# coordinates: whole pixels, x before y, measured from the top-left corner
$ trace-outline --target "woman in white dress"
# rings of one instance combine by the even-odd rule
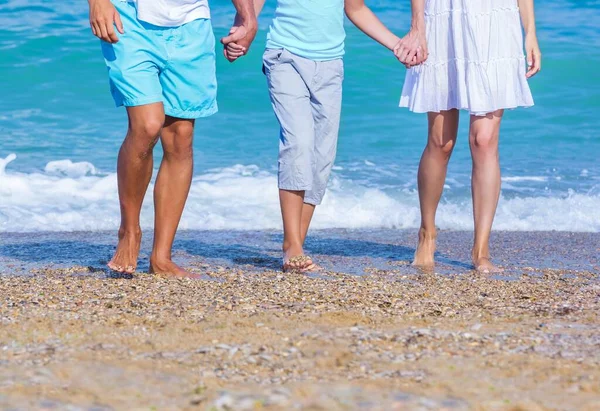
[[[456,141],[460,109],[470,113],[469,140],[473,164],[472,179],[473,210],[475,231],[472,258],[474,267],[480,272],[496,272],[501,270],[490,261],[489,238],[499,198],[501,184],[498,145],[500,125],[504,110],[519,107],[528,107],[534,105],[527,80],[541,70],[541,56],[536,34],[533,0],[412,0],[412,28],[396,47],[395,54],[408,68],[400,105],[418,113],[428,113],[429,128],[428,141],[420,162],[418,177],[421,218],[418,247],[415,255],[414,266],[433,267],[436,238],[435,215],[442,194],[449,160]],[[526,60],[523,51],[523,28],[526,34],[525,42]]]

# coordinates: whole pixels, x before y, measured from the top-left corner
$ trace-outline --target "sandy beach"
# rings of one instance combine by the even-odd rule
[[[333,410],[366,409],[596,410],[600,408],[600,300],[600,234],[498,232],[493,237],[493,252],[507,273],[497,276],[478,275],[468,268],[469,232],[440,232],[439,265],[434,273],[420,272],[409,266],[415,234],[408,231],[382,230],[357,231],[331,230],[315,232],[307,248],[327,269],[312,275],[278,273],[278,232],[182,232],[175,246],[184,265],[203,275],[203,280],[177,280],[154,277],[141,271],[130,277],[115,276],[102,267],[113,246],[110,233],[69,233],[3,234],[0,242],[0,409],[205,409],[212,410],[297,409]],[[149,239],[144,240],[142,260],[149,249]]]
[[[223,411],[353,410],[600,411],[600,0],[493,0],[265,1],[254,25],[250,1],[174,0],[0,0],[0,132],[0,411],[139,411],[186,410]],[[287,227],[286,245],[299,244],[297,220],[308,221],[310,208],[300,202],[317,203],[304,250],[321,269],[305,273],[282,273],[283,226]],[[439,226],[435,270],[419,270],[411,265],[421,224],[430,235]],[[504,271],[486,275],[474,271],[470,255],[475,230],[483,241],[493,217],[490,260]],[[160,272],[176,227],[172,258],[196,278],[171,278],[148,274],[154,227],[159,227],[154,267]],[[106,268],[115,254],[119,226],[125,240],[112,267],[131,266],[139,225],[143,234],[136,273],[123,275]],[[228,41],[246,49],[235,64],[227,58]],[[420,49],[418,65],[408,70],[403,61]]]

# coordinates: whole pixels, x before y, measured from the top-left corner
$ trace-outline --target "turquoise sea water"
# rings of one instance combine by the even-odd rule
[[[115,108],[109,92],[99,41],[92,36],[87,23],[87,1],[0,0],[0,231],[115,229],[119,223],[115,173],[117,152],[126,129],[125,110]],[[504,186],[496,223],[496,229],[600,231],[600,1],[537,0],[538,30],[544,59],[542,73],[531,81],[536,107],[507,112],[502,129],[501,146]],[[419,221],[415,171],[425,142],[426,117],[397,107],[405,71],[390,53],[348,24],[345,89],[339,151],[330,191],[315,220],[315,227],[416,227]],[[261,18],[261,30],[249,55],[233,65],[218,58],[219,99],[220,113],[197,122],[195,145],[195,178],[182,227],[200,229],[279,228],[275,174],[279,130],[269,104],[265,81],[261,71],[261,55],[274,2],[269,2]],[[467,116],[463,117],[459,144],[451,161],[446,190],[439,214],[440,228],[470,229],[470,161],[466,134]],[[366,2],[392,30],[401,36],[409,27],[410,1],[380,0]],[[234,16],[231,2],[221,0],[212,2],[214,32],[218,39],[226,33]],[[151,201],[145,201],[143,225],[151,225]]]

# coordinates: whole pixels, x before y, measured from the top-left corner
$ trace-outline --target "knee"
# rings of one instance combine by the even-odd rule
[[[312,155],[314,151],[314,140],[312,135],[306,134],[308,135],[301,136],[294,141],[293,147],[298,153]]]
[[[138,139],[155,140],[159,136],[164,123],[164,119],[156,117],[151,117],[134,123],[130,123],[129,128],[130,134],[134,136]]]
[[[163,119],[159,118],[150,118],[143,121],[129,124],[128,140],[132,143],[134,150],[142,157],[146,157],[151,154],[159,138],[162,126],[163,126]]]
[[[498,152],[498,133],[487,131],[479,131],[470,133],[469,141],[472,152],[477,155],[496,155]]]
[[[279,158],[279,167],[278,176],[280,188],[290,190],[309,190],[313,187],[314,181],[315,159],[314,148],[312,144],[313,139],[306,136],[300,136],[296,135],[293,139],[282,139],[282,144],[280,145]]]
[[[180,120],[168,125],[163,131],[163,134],[168,135],[173,139],[178,141],[180,140],[192,143],[191,142],[193,136],[194,128],[194,124],[190,121]]]
[[[295,138],[283,140],[284,142],[281,147],[280,152],[280,158],[287,162],[302,163],[306,163],[313,164],[315,155],[314,150],[314,140],[309,136],[296,136]]]
[[[194,130],[192,122],[181,121],[172,125],[167,128],[163,129],[163,142],[162,144],[165,157],[180,160],[192,158],[193,154],[193,134]]]
[[[446,138],[443,136],[438,137],[434,136],[429,138],[427,149],[439,155],[445,159],[449,159],[453,151],[455,144],[455,140],[450,138]]]

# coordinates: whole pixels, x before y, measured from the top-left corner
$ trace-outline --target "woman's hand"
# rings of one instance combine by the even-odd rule
[[[542,57],[537,38],[536,33],[526,35],[525,45],[527,60],[528,70],[526,76],[528,78],[530,78],[537,74],[541,69]]]
[[[412,27],[408,34],[400,40],[394,48],[394,53],[398,60],[408,68],[421,64],[428,58],[428,51],[426,38],[424,30],[417,27]]]

